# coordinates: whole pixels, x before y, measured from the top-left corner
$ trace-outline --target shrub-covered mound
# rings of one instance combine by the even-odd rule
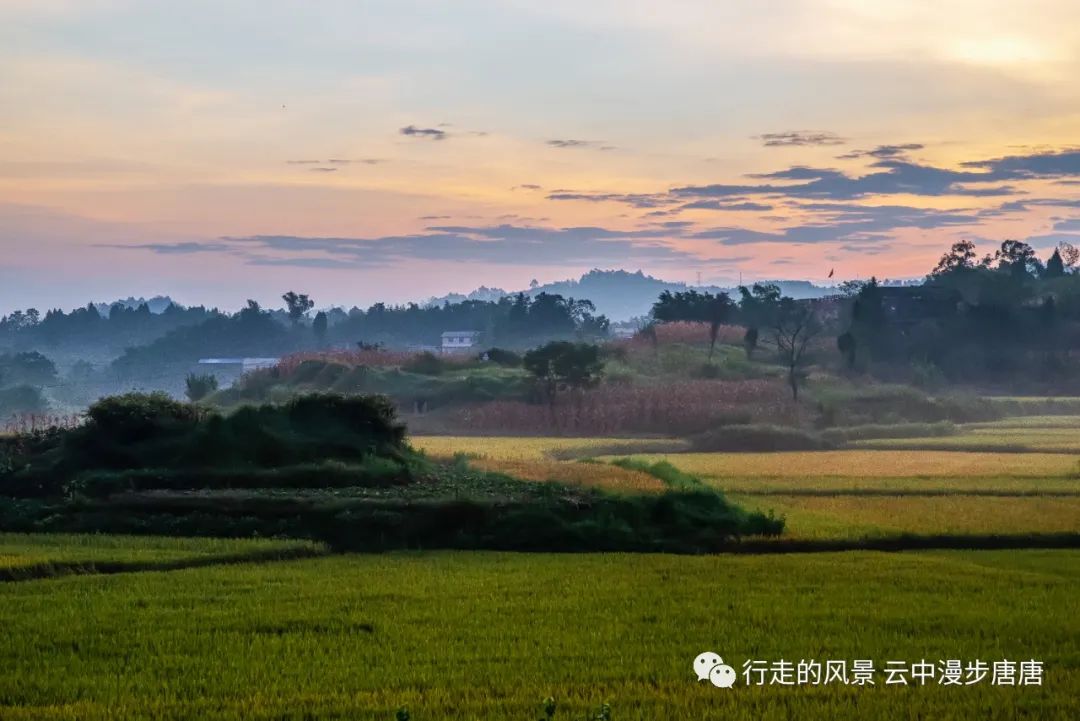
[[[228,416],[176,401],[163,394],[130,394],[103,399],[89,408],[86,423],[78,428],[6,439],[0,447],[0,492],[12,496],[47,496],[75,492],[96,495],[147,488],[280,487],[334,485],[376,485],[408,482],[417,455],[405,442],[405,427],[396,420],[394,408],[382,397],[315,395],[298,397],[285,404],[244,407]]]
[[[412,450],[388,400],[375,396],[304,395],[278,406],[245,407],[228,416],[171,400],[167,396],[134,394],[101,400],[89,410],[87,423],[78,428],[0,440],[0,530],[138,533],[225,536],[284,536],[322,540],[340,549],[451,548],[570,551],[603,550],[690,552],[719,551],[743,535],[778,535],[784,521],[743,511],[706,486],[674,484],[663,494],[627,495],[548,482],[527,482],[470,468],[464,460],[439,465]]]

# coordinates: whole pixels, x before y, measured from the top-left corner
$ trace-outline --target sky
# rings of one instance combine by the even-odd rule
[[[287,289],[310,293],[319,307],[408,301],[485,286],[512,289],[576,276],[592,268],[641,270],[664,279],[723,284],[760,279],[912,278],[924,275],[952,242],[967,237],[986,253],[1009,237],[1029,241],[1044,257],[1062,240],[1080,245],[1080,6],[1075,0],[486,0],[184,0],[0,0],[0,313],[19,307],[69,307],[134,295],[169,294],[181,302],[236,308],[249,298],[272,304]]]

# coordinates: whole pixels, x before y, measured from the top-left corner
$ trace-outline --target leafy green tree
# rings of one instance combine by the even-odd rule
[[[544,397],[553,410],[559,392],[563,390],[580,391],[593,387],[601,380],[603,372],[603,363],[599,346],[592,344],[563,341],[554,341],[527,352],[523,358],[523,366],[535,378]]]

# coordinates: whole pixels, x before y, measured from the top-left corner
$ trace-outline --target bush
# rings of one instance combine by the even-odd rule
[[[693,436],[689,440],[694,451],[707,452],[734,452],[751,451],[758,452],[832,449],[836,446],[819,435],[796,428],[767,425],[731,425],[709,431]]]
[[[957,434],[957,428],[952,422],[946,421],[935,423],[911,423],[882,425],[878,424],[833,428],[821,432],[821,437],[830,443],[841,444],[857,440],[904,438],[940,437]]]
[[[186,378],[185,382],[186,386],[185,393],[190,402],[197,402],[207,397],[218,389],[218,381],[216,377],[209,374],[203,375],[189,374]]]
[[[407,484],[413,477],[413,471],[408,463],[387,458],[371,457],[355,464],[332,461],[265,469],[140,469],[120,471],[93,471],[80,474],[63,486],[66,494],[94,497],[106,497],[116,493],[156,490],[266,489],[378,488]]]
[[[430,352],[424,352],[417,355],[406,363],[402,365],[402,369],[406,371],[423,375],[438,375],[442,373],[446,370],[447,364],[442,359]]]
[[[522,363],[522,358],[519,354],[509,350],[493,347],[484,352],[481,357],[486,356],[488,361],[504,367],[521,367]]]
[[[150,394],[132,393],[104,398],[91,405],[87,411],[88,425],[82,432],[95,438],[108,438],[110,442],[140,442],[164,434],[173,434],[193,429],[197,419],[197,412],[194,407],[175,400],[160,391]]]
[[[819,415],[818,427],[826,427],[836,424],[847,426],[911,423],[934,423],[944,421],[965,422],[994,419],[1001,416],[991,401],[973,396],[955,395],[932,397],[913,387],[900,385],[873,385],[858,387],[838,387],[817,389],[814,393]]]

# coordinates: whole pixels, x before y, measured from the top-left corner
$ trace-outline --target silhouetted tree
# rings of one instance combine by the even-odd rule
[[[744,335],[743,342],[744,348],[748,359],[752,358],[752,355],[757,346],[759,338],[759,329],[755,326],[747,328],[747,329]]]
[[[974,243],[969,240],[960,240],[952,245],[950,252],[944,253],[931,273],[932,277],[968,270],[973,270],[976,266],[976,256]]]
[[[326,313],[321,311],[315,315],[312,324],[312,330],[317,342],[319,346],[325,346],[328,329],[328,317]]]
[[[998,269],[1007,272],[1014,277],[1023,277],[1041,271],[1042,265],[1031,246],[1021,241],[1013,240],[1004,240],[992,259]]]
[[[205,398],[218,389],[218,381],[215,376],[208,374],[204,375],[188,374],[185,383],[186,386],[185,393],[190,402],[195,403]]]
[[[1058,278],[1064,276],[1064,262],[1059,252],[1056,248],[1053,253],[1047,261],[1043,276],[1047,278]]]
[[[1067,242],[1063,241],[1059,243],[1057,250],[1063,261],[1064,267],[1070,269],[1075,267],[1080,260],[1080,249]]]
[[[853,369],[856,361],[856,352],[857,344],[854,335],[849,331],[842,334],[837,337],[837,347],[849,369]]]
[[[720,327],[730,317],[733,305],[727,294],[722,292],[717,294],[701,293],[695,290],[674,293],[664,290],[654,304],[652,310],[652,317],[661,322],[701,322],[709,324],[710,336],[709,360],[712,359]]]
[[[289,291],[282,296],[282,298],[286,304],[288,315],[293,324],[297,324],[304,316],[309,311],[314,307],[314,301],[305,294],[298,294],[293,291]]]
[[[800,303],[790,298],[783,298],[772,330],[772,341],[775,346],[780,361],[787,370],[787,380],[792,392],[794,401],[798,401],[800,387],[806,378],[805,367],[809,361],[808,348],[811,341],[821,332],[822,328],[812,307],[805,303]]]
[[[540,390],[550,407],[554,419],[554,408],[558,393],[562,390],[581,391],[596,385],[602,377],[603,365],[599,347],[592,344],[561,341],[554,341],[525,353],[522,366],[536,379]]]
[[[765,284],[755,283],[750,289],[745,286],[739,286],[740,299],[738,305],[738,320],[748,329],[744,335],[743,344],[749,359],[757,346],[760,334],[760,327],[771,327],[777,313],[781,296],[780,288],[773,284]]]

